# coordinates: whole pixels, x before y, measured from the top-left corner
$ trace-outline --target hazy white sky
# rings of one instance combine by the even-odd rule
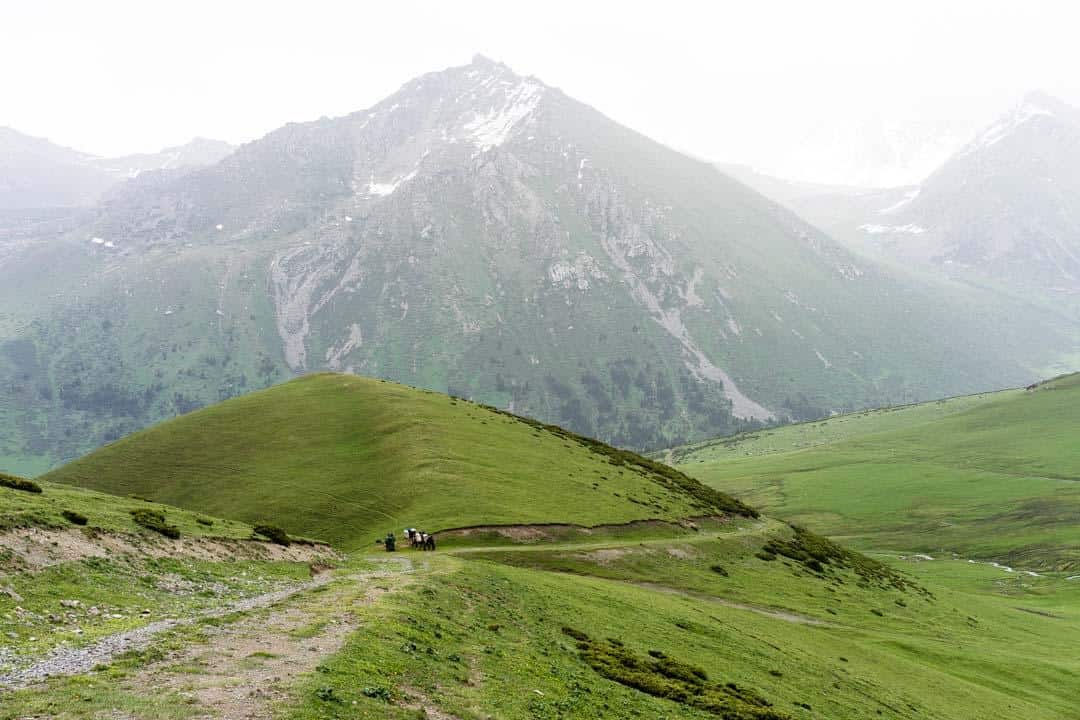
[[[847,128],[882,117],[956,126],[965,133],[1026,91],[1038,87],[1074,102],[1080,100],[1079,13],[1070,2],[963,0],[854,1],[619,2],[414,2],[244,1],[2,0],[0,7],[0,124],[104,156],[152,150],[199,135],[239,142],[251,140],[288,121],[343,114],[369,106],[417,74],[467,62],[478,51],[562,89],[624,123],[675,147],[712,159],[751,161],[793,144],[819,142],[824,127],[843,140]]]

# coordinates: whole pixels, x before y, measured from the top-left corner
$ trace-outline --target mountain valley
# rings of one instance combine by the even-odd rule
[[[654,449],[771,423],[1025,383],[1058,370],[1075,353],[1075,324],[988,292],[921,277],[860,257],[783,208],[707,165],[664,148],[534,79],[480,56],[470,65],[421,76],[366,112],[284,127],[204,168],[143,173],[111,190],[91,213],[51,223],[59,232],[42,236],[24,230],[0,255],[0,372],[6,434],[0,458],[11,472],[37,473],[160,419],[314,370],[354,371],[481,401],[628,447]]]
[[[1080,244],[1080,111],[1047,92],[1031,92],[964,141],[986,107],[1038,85],[1072,99],[1066,13],[962,6],[725,8],[546,6],[397,5],[109,7],[0,10],[10,75],[1,122],[125,151],[102,158],[0,126],[0,720],[707,720],[1076,720],[1080,710]],[[482,55],[446,68],[479,40],[561,87]]]

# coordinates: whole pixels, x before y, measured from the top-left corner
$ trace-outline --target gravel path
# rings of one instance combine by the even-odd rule
[[[24,687],[52,676],[84,673],[126,651],[144,648],[149,645],[157,634],[175,627],[191,624],[202,619],[220,617],[233,613],[267,607],[298,594],[326,584],[340,578],[329,573],[325,573],[310,581],[287,588],[240,600],[222,607],[200,613],[187,618],[169,619],[153,622],[138,628],[105,637],[90,645],[78,648],[64,647],[55,648],[42,659],[24,668],[0,674],[0,690]],[[386,574],[383,570],[355,575],[348,578],[354,580],[377,577]],[[411,570],[411,564],[406,561],[402,566],[402,571]]]

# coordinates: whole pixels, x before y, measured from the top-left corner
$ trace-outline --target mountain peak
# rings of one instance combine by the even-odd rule
[[[507,67],[506,65],[487,56],[479,53],[473,55],[472,59],[470,64],[474,66],[492,66]]]
[[[1041,91],[1033,91],[1028,93],[1008,111],[992,124],[980,131],[976,138],[960,152],[960,156],[966,156],[995,145],[1000,142],[1030,121],[1037,118],[1055,117],[1066,113],[1071,109],[1064,102]]]

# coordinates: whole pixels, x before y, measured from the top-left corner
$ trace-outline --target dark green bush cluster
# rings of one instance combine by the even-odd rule
[[[289,546],[292,541],[286,531],[278,527],[269,525],[258,525],[253,528],[255,534],[263,537],[278,545]]]
[[[770,539],[756,555],[763,560],[773,560],[779,555],[792,559],[817,574],[826,574],[831,567],[850,569],[865,581],[883,588],[890,587],[903,591],[914,590],[929,595],[929,592],[892,568],[860,553],[848,549],[828,539],[799,526],[791,525],[794,535],[791,540]]]
[[[180,529],[174,525],[168,524],[163,513],[159,511],[145,508],[141,508],[130,511],[135,523],[145,528],[163,535],[172,539],[178,539],[180,536]]]
[[[324,686],[318,688],[315,692],[316,698],[325,702],[340,703],[343,701],[336,693],[333,687],[328,686]]]
[[[213,526],[214,522],[212,519],[206,517],[198,516],[196,519],[196,523],[203,526],[209,527]]]
[[[63,517],[74,525],[83,526],[87,525],[88,521],[88,518],[80,513],[70,510],[64,510],[60,513]]]
[[[38,494],[42,493],[42,488],[37,484],[32,481],[22,478],[4,473],[0,473],[0,487],[5,487],[10,489],[28,492]]]
[[[385,702],[390,702],[392,698],[390,691],[387,688],[379,686],[363,687],[360,692],[366,697],[381,700]]]
[[[617,639],[593,640],[584,633],[565,626],[562,631],[575,640],[582,659],[603,677],[653,696],[675,701],[694,708],[712,713],[726,720],[789,720],[790,716],[773,709],[767,700],[752,690],[740,687],[733,683],[710,682],[707,673],[702,669],[671,657],[661,651],[651,650],[645,658],[626,647]]]
[[[488,410],[525,423],[538,430],[549,432],[561,438],[575,442],[593,452],[605,457],[610,464],[628,468],[669,490],[690,496],[696,508],[704,514],[734,514],[757,519],[760,514],[757,510],[726,494],[707,486],[676,469],[628,450],[618,449],[600,441],[577,434],[558,426],[543,423],[534,419],[515,415],[488,405],[480,405]]]

